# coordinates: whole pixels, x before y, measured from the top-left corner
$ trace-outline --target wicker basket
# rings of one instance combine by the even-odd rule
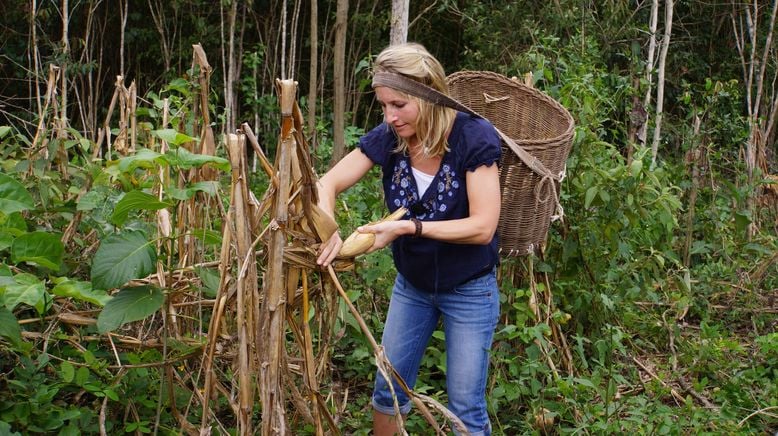
[[[502,210],[498,227],[501,255],[520,256],[531,253],[544,244],[551,219],[559,204],[559,184],[572,143],[574,132],[574,122],[568,111],[557,102],[538,90],[492,72],[461,71],[448,76],[448,82],[451,96],[490,121],[503,133],[540,162],[554,178],[544,177],[541,171],[531,168],[511,149],[504,143],[500,171]]]

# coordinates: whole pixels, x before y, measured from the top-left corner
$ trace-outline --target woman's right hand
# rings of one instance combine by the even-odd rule
[[[338,231],[335,231],[329,239],[321,244],[319,250],[319,255],[317,259],[317,264],[326,269],[332,261],[336,258],[343,244],[343,242]]]

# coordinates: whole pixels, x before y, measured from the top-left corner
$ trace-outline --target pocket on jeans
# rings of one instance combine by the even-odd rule
[[[490,272],[480,277],[471,280],[453,289],[453,292],[466,297],[477,297],[490,298],[493,292],[497,292],[496,279],[493,273]]]

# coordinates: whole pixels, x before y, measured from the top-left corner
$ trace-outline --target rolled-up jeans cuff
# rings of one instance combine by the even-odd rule
[[[392,406],[387,407],[379,404],[373,398],[372,403],[374,410],[382,414],[391,416],[395,416],[396,414],[395,408]],[[412,405],[410,401],[409,401],[404,404],[400,405],[399,409],[402,415],[407,415],[411,409]]]

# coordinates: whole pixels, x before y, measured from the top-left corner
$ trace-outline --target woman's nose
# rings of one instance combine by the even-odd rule
[[[390,124],[394,122],[397,119],[396,112],[392,110],[388,109],[384,110],[385,121]]]

